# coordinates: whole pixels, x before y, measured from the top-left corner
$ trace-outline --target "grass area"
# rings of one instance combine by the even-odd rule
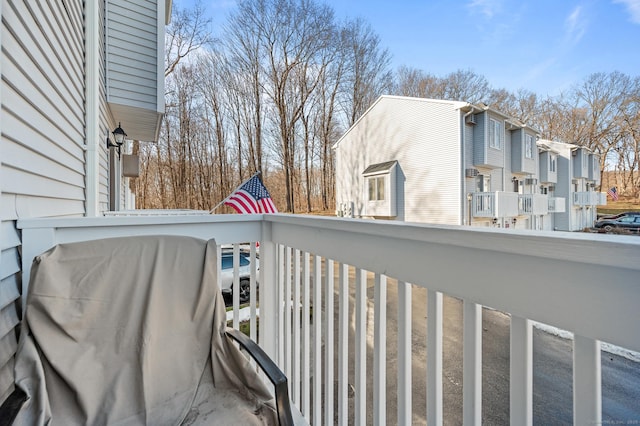
[[[617,201],[608,200],[606,206],[602,206],[598,207],[597,211],[598,215],[612,215],[628,211],[640,211],[640,201],[636,199],[622,199],[622,198]]]

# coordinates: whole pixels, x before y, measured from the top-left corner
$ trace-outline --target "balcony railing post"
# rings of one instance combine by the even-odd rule
[[[463,418],[463,425],[468,426],[481,424],[482,393],[482,306],[466,300],[464,300],[463,305]]]
[[[367,373],[366,369],[367,349],[367,343],[366,339],[367,333],[367,272],[357,267],[355,282],[355,348],[355,391],[354,412],[355,424],[366,424],[367,420],[366,401],[366,393]]]
[[[398,289],[398,376],[398,394],[397,398],[398,410],[398,425],[411,425],[412,419],[412,352],[411,348],[412,324],[411,320],[412,316],[411,294],[412,294],[411,284],[399,281],[397,285]]]
[[[277,274],[276,248],[272,238],[272,223],[266,221],[262,223],[262,239],[260,247],[260,287],[259,285],[260,314],[259,341],[261,346],[268,355],[279,362],[281,361],[276,359],[278,353],[277,342],[277,297]]]
[[[376,402],[374,406],[374,426],[386,425],[386,368],[387,364],[386,353],[386,342],[387,338],[386,333],[387,320],[386,316],[387,302],[387,276],[380,274],[375,274],[374,303],[374,354],[373,358],[374,367],[373,400]]]
[[[439,426],[443,424],[443,388],[442,377],[443,355],[443,294],[432,290],[428,290],[427,297],[427,424]]]
[[[324,395],[325,423],[329,424],[333,423],[334,415],[334,290],[335,286],[334,279],[334,264],[333,260],[325,259],[325,315],[324,319],[325,325],[325,330],[324,334],[325,338],[324,344],[325,348]]]
[[[533,362],[532,325],[530,320],[512,316],[510,331],[511,335],[510,342],[510,424],[531,425],[532,421],[533,370]]]
[[[574,425],[595,424],[595,425],[602,424],[601,368],[601,353],[600,342],[590,338],[586,338],[578,335],[574,335],[573,362],[574,366],[573,377],[573,397]]]
[[[348,381],[349,365],[348,355],[349,351],[349,267],[345,264],[339,264],[339,329],[338,348],[339,352],[338,365],[338,425],[344,426],[348,424],[348,389],[349,385]]]

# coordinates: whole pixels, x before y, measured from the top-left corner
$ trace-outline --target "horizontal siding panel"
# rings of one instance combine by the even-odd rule
[[[3,153],[6,157],[7,161],[4,165],[25,171],[25,173],[40,174],[44,175],[51,179],[71,184],[80,185],[84,185],[84,168],[82,163],[74,164],[74,168],[71,168],[65,164],[61,164],[34,151],[29,148],[7,140],[3,139],[0,145]]]
[[[118,12],[123,15],[135,17],[143,17],[150,19],[157,20],[157,1],[163,1],[161,0],[110,0],[109,5],[109,10],[111,13]]]
[[[41,196],[15,195],[15,204],[16,216],[20,218],[31,217],[72,217],[83,216],[85,212],[85,205],[84,200],[73,200],[62,198],[50,198]]]
[[[153,101],[157,98],[149,93],[142,93],[120,88],[112,87],[109,99],[109,103],[120,104],[135,108],[152,111],[155,111],[157,107],[157,103]],[[136,88],[140,90],[140,87]]]
[[[125,16],[112,14],[113,18],[109,22],[109,34],[111,46],[122,46],[124,49],[134,51],[139,50],[148,51],[152,46],[154,51],[157,41],[157,29],[156,18],[148,18],[147,20],[133,19]],[[132,38],[123,37],[123,35]]]
[[[113,73],[111,80],[112,88],[111,93],[112,97],[114,93],[126,94],[129,93],[129,97],[136,98],[139,96],[150,99],[155,103],[157,96],[151,93],[156,87],[153,81],[129,74]]]
[[[84,32],[82,27],[78,27],[74,28],[68,21],[68,17],[66,12],[61,12],[62,9],[54,6],[60,2],[40,2],[37,7],[28,7],[33,13],[34,18],[38,24],[46,38],[46,42],[49,47],[44,46],[44,51],[52,50],[53,54],[52,56],[68,74],[70,78],[83,82],[84,46]]]
[[[21,244],[20,234],[16,227],[15,222],[9,221],[3,221],[0,225],[0,242],[1,244],[0,249],[3,250],[20,246]],[[0,279],[5,277],[3,275]]]
[[[21,271],[20,259],[19,254],[17,248],[9,248],[11,249],[2,250],[2,254],[0,259],[0,263],[1,279],[3,280],[8,277],[17,273]]]
[[[14,274],[0,281],[0,309],[2,309],[20,298],[20,281],[17,274]],[[17,249],[15,249],[16,253],[17,255]],[[4,256],[4,252],[2,255]]]
[[[48,197],[52,194],[60,194],[60,197],[69,200],[84,200],[84,185],[79,185],[74,182],[65,182],[52,179],[52,174],[48,175],[37,175],[5,165],[2,169],[0,177],[4,185],[3,192],[18,194],[25,194],[35,196]]]
[[[134,0],[125,2],[117,1],[108,3],[107,20],[106,60],[107,68],[107,99],[109,103],[133,107],[138,109],[150,111],[157,111],[161,102],[158,95],[159,80],[164,77],[159,75],[158,62],[161,58],[163,46],[158,46],[158,29],[157,2],[153,1]]]
[[[21,322],[18,316],[16,304],[14,303],[9,305],[0,311],[0,336],[4,336],[13,331],[13,329]]]
[[[84,200],[70,200],[62,198],[54,198],[5,193],[0,194],[0,218],[4,221],[16,220],[20,218],[31,217],[72,217],[83,216],[85,212],[85,207]]]
[[[149,65],[144,68],[138,68],[134,76],[131,71],[131,67],[117,62],[112,62],[110,65],[110,77],[116,80],[118,75],[131,75],[140,80],[155,81],[157,77],[157,68],[153,68],[149,62]],[[154,58],[148,57],[154,59]]]
[[[0,366],[5,366],[10,363],[17,349],[17,341],[15,333],[7,333],[6,335],[0,338]]]
[[[68,168],[77,172],[82,172],[84,169],[84,151],[82,147],[77,145],[67,146],[61,146],[56,143],[57,139],[51,139],[49,135],[44,135],[36,123],[29,123],[24,121],[21,116],[16,116],[13,111],[5,111],[3,117],[3,131],[2,150],[6,149],[15,151],[19,149],[28,150],[30,155],[45,157],[54,163],[64,165]],[[6,162],[15,164],[14,160],[9,158]],[[12,148],[11,145],[17,145]]]
[[[34,80],[34,76],[25,74],[28,72],[20,68],[12,57],[5,55],[6,60],[2,63],[3,73],[11,77],[5,77],[6,87],[11,87],[12,91],[31,105],[33,111],[32,115],[26,116],[34,120],[38,119],[37,115],[44,117],[61,130],[69,134],[69,139],[77,143],[82,143],[84,132],[84,110],[82,106],[64,108],[63,98],[42,79]],[[5,105],[12,105],[10,98],[6,100],[3,90],[3,101]]]
[[[6,8],[7,12],[3,11],[6,16],[4,20],[14,26],[8,25],[12,37],[6,37],[7,33],[3,34],[3,44],[20,40],[20,47],[18,51],[8,50],[21,64],[26,58],[30,58],[31,66],[24,66],[32,73],[37,69],[40,78],[52,79],[51,87],[65,94],[63,98],[74,101],[79,105],[83,104],[82,97],[84,92],[83,69],[84,54],[82,45],[64,44],[56,42],[52,37],[56,37],[59,32],[66,29],[52,29],[44,24],[49,21],[47,14],[37,13],[37,19],[41,19],[37,23],[29,11],[38,10],[27,6],[21,2],[17,2],[10,8]],[[46,32],[35,32],[34,29],[42,29]],[[23,28],[17,25],[22,22]],[[71,53],[75,57],[69,57]]]

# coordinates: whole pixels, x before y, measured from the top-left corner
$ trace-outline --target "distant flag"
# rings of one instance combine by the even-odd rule
[[[277,209],[268,191],[262,182],[258,172],[242,184],[222,202],[224,204],[233,208],[238,213],[245,214],[268,213],[277,213]]]
[[[608,189],[607,194],[614,200],[612,201],[617,201],[619,197],[618,196],[617,189],[615,186]]]

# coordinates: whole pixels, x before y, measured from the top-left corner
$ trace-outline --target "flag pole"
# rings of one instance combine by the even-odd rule
[[[208,212],[211,214],[227,201],[237,190],[250,180],[254,178],[256,175],[260,175],[261,173],[262,172],[258,171],[256,173],[244,181],[240,184],[224,199],[219,203],[212,209]]]

